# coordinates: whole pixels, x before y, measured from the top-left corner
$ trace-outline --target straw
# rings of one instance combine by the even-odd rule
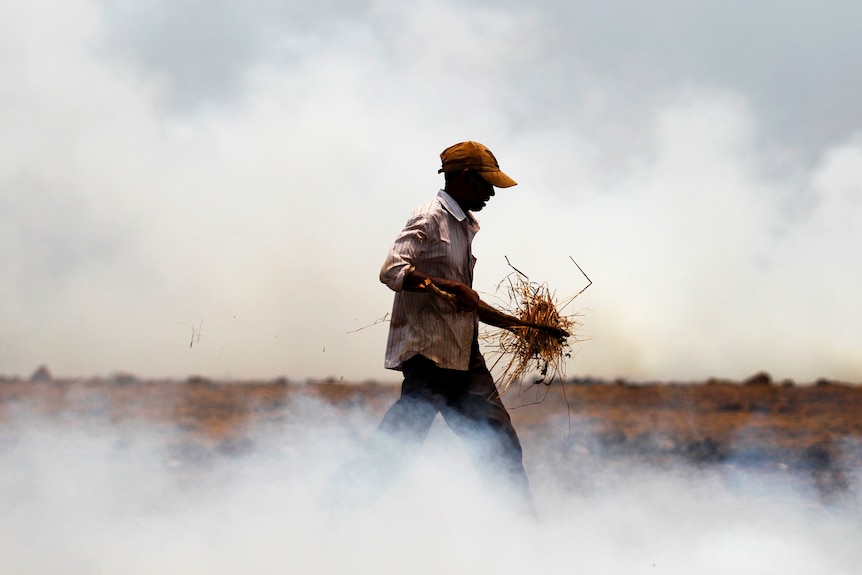
[[[496,352],[499,356],[492,368],[501,368],[498,378],[498,389],[501,394],[505,393],[513,383],[519,382],[528,374],[536,372],[541,376],[534,382],[549,385],[558,377],[564,377],[564,360],[571,356],[570,339],[576,339],[572,334],[576,323],[573,317],[561,314],[550,290],[546,284],[535,284],[518,274],[510,277],[509,294],[515,309],[512,314],[522,321],[555,328],[557,333],[546,330],[527,327],[515,327],[497,331],[491,338],[496,341]]]
[[[486,315],[516,318],[521,325],[500,328],[487,333],[483,337],[492,347],[491,355],[497,356],[490,367],[496,374],[498,392],[502,395],[516,382],[522,382],[527,374],[537,373],[539,377],[529,386],[541,384],[549,387],[556,379],[565,379],[565,360],[572,357],[572,344],[583,340],[573,332],[581,325],[576,320],[577,314],[566,315],[561,312],[593,282],[584,274],[589,283],[585,288],[563,301],[557,301],[547,285],[531,282],[528,277],[509,263],[513,270],[500,284],[508,283],[508,307],[512,310],[509,314],[497,310],[483,301],[478,304],[487,311]],[[427,278],[419,287],[453,303],[457,300],[454,295],[440,289]],[[580,266],[572,260],[582,273]]]

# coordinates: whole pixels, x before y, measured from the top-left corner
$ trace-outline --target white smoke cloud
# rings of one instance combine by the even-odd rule
[[[573,305],[584,312],[585,343],[568,373],[649,378],[743,377],[759,369],[804,381],[824,376],[858,381],[862,367],[855,356],[862,334],[852,322],[860,280],[846,256],[859,237],[851,217],[859,211],[854,185],[859,166],[856,108],[835,105],[827,129],[808,142],[786,134],[812,126],[812,120],[783,124],[765,109],[800,110],[819,101],[748,80],[769,63],[756,59],[737,77],[715,63],[721,46],[682,34],[662,35],[660,23],[618,27],[605,11],[547,3],[518,8],[480,3],[324,3],[318,8],[262,3],[240,15],[229,4],[54,2],[2,7],[0,55],[4,64],[0,188],[0,319],[0,372],[26,374],[41,362],[68,376],[129,370],[143,376],[296,377],[394,378],[382,369],[385,323],[353,333],[387,313],[392,297],[375,279],[386,250],[410,211],[437,191],[438,151],[457,140],[474,139],[487,143],[521,185],[501,192],[480,216],[484,228],[476,241],[478,289],[489,294],[509,271],[503,257],[566,297],[586,284],[567,257],[573,256],[596,283]],[[825,65],[803,73],[841,88]],[[678,54],[688,42],[706,64],[699,68]],[[704,24],[703,15],[686,11],[670,20]],[[777,32],[762,39],[769,46],[786,46]],[[189,349],[192,330],[203,320],[201,338]],[[806,56],[817,63],[829,56],[812,47]],[[638,50],[609,42],[626,35]],[[740,23],[717,19],[732,30]],[[579,35],[565,32],[576,21]],[[852,41],[839,33],[838,46]]]
[[[341,572],[358,569],[378,573],[422,573],[491,571],[501,573],[590,571],[595,573],[644,572],[679,573],[854,573],[861,557],[857,543],[862,528],[852,500],[845,506],[823,505],[781,480],[721,467],[712,471],[638,465],[632,460],[597,457],[578,458],[540,445],[527,446],[528,466],[539,510],[538,521],[515,515],[487,493],[459,442],[443,425],[436,425],[410,473],[374,504],[350,512],[333,510],[320,503],[323,489],[335,468],[357,455],[376,421],[360,410],[344,410],[303,402],[291,407],[289,418],[270,427],[248,430],[248,441],[234,451],[173,429],[123,423],[111,425],[96,416],[90,426],[36,418],[19,408],[15,435],[3,436],[2,518],[0,522],[0,570],[12,573],[220,573]]]

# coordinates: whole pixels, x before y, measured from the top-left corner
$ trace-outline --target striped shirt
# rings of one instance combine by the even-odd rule
[[[380,280],[395,292],[385,359],[385,368],[399,370],[406,360],[418,354],[425,356],[441,368],[467,370],[472,346],[478,324],[478,313],[457,311],[456,306],[430,293],[406,291],[402,290],[405,277],[415,269],[429,275],[458,281],[472,287],[473,270],[476,260],[471,251],[472,241],[480,226],[470,211],[465,213],[453,198],[441,189],[434,200],[418,209],[411,215],[405,227],[396,239],[380,271]]]

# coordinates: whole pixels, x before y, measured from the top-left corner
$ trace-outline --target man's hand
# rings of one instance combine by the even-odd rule
[[[414,270],[404,280],[404,289],[410,291],[428,291],[445,299],[456,305],[458,311],[472,312],[478,309],[481,302],[477,292],[462,282],[427,275],[418,270]]]
[[[470,312],[476,311],[479,307],[481,303],[478,293],[474,290],[463,283],[453,281],[447,282],[444,286],[440,286],[435,282],[429,285],[436,285],[442,291],[454,295],[455,299],[454,303],[459,311]]]

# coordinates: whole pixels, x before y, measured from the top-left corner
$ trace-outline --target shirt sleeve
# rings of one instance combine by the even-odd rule
[[[402,291],[404,280],[416,268],[415,264],[421,257],[426,248],[428,237],[433,237],[429,229],[433,224],[433,220],[425,213],[418,212],[413,214],[395,241],[380,271],[380,281],[394,291]]]

